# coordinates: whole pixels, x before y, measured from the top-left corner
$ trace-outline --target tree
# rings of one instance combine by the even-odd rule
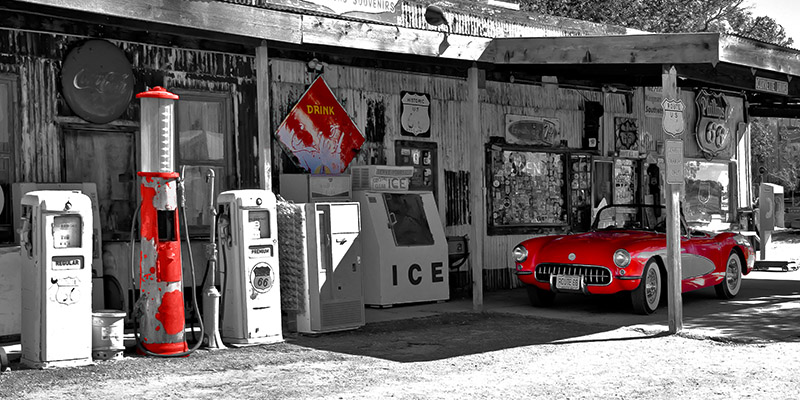
[[[700,32],[715,32],[736,34],[767,42],[785,46],[793,45],[793,39],[786,36],[784,28],[770,17],[764,16],[753,16],[751,11],[743,5],[745,0],[596,0],[592,1],[580,0],[521,0],[521,8],[528,11],[601,23],[623,26],[630,28],[659,33]]]
[[[797,121],[787,119],[765,118],[754,118],[751,122],[751,169],[754,177],[753,182],[753,193],[758,193],[758,184],[763,183],[773,183],[783,186],[787,197],[794,195],[800,182],[800,136],[800,129],[797,125]]]

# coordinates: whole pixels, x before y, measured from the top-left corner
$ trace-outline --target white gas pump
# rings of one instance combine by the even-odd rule
[[[359,203],[354,202],[300,203],[297,211],[301,214],[302,225],[302,253],[304,270],[302,305],[297,314],[297,331],[303,333],[320,333],[353,329],[357,329],[365,324],[362,284],[363,275],[361,262],[360,219]]]
[[[31,368],[74,366],[91,364],[92,326],[92,207],[90,198],[76,191],[33,191],[22,197],[22,221],[20,246],[22,265],[22,364]]]
[[[219,238],[222,255],[221,271],[223,306],[221,313],[221,335],[224,342],[236,345],[263,344],[283,341],[280,301],[280,284],[278,266],[278,252],[276,198],[272,191],[252,189],[221,192],[217,200],[219,210]]]

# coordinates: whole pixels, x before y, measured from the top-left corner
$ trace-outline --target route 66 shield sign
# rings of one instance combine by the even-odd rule
[[[681,99],[664,99],[662,102],[662,107],[664,111],[662,122],[662,125],[664,132],[673,137],[678,137],[685,131],[685,124],[683,111],[686,109]]]
[[[407,92],[403,91],[401,94],[401,135],[405,136],[424,137],[430,137],[431,120],[430,119],[430,97],[428,94]]]
[[[697,96],[695,101],[697,105],[698,118],[697,123],[697,141],[700,148],[705,154],[707,158],[711,159],[723,150],[728,148],[730,141],[730,133],[727,124],[727,119],[729,111],[728,103],[724,95],[717,93],[713,93],[702,90]]]

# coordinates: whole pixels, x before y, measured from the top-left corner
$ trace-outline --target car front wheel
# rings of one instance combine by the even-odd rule
[[[647,263],[644,268],[641,281],[638,287],[631,292],[631,298],[634,312],[645,315],[653,313],[658,306],[661,298],[662,286],[662,279],[661,272],[655,260],[651,259]]]
[[[551,291],[541,289],[533,285],[530,285],[526,287],[529,300],[532,306],[539,307],[549,307],[553,305],[555,297],[555,293]]]
[[[742,278],[742,262],[740,257],[735,253],[731,253],[727,261],[725,275],[723,281],[715,286],[715,289],[718,297],[722,299],[730,299],[736,296],[741,288]]]

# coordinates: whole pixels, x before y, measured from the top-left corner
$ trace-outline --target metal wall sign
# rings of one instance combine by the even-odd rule
[[[685,106],[681,99],[665,98],[662,102],[663,113],[662,122],[662,126],[665,133],[670,136],[677,138],[684,132],[685,123],[684,114]]]
[[[560,131],[560,124],[558,119],[532,116],[505,114],[505,138],[508,143],[513,144],[547,146],[554,146],[558,144],[562,138]]]
[[[666,139],[664,148],[666,165],[666,184],[683,184],[684,182],[683,141],[674,139]]]
[[[289,113],[276,132],[276,136],[284,148],[293,155],[292,160],[299,166],[314,174],[338,174],[344,172],[365,141],[365,136],[358,128],[338,101],[321,76],[316,79]]]
[[[401,91],[401,135],[405,136],[420,137],[431,137],[430,127],[431,129],[430,108],[430,95],[423,93],[417,93]]]
[[[132,98],[134,81],[131,64],[121,49],[104,40],[89,40],[69,51],[63,63],[61,82],[64,96],[67,103],[74,113],[85,120],[99,124],[107,123],[116,119],[125,112]]]
[[[633,156],[638,156],[639,142],[639,129],[637,125],[637,121],[635,118],[619,117],[614,118],[615,126],[615,146],[618,151],[622,153],[624,151],[633,151],[637,153]]]
[[[730,142],[730,130],[727,125],[727,121],[730,110],[729,105],[724,95],[703,90],[702,89],[695,99],[697,111],[696,139],[699,147],[709,159],[714,157],[721,151],[727,148]]]
[[[788,95],[789,84],[785,81],[778,80],[761,77],[756,76],[755,81],[755,89],[766,92],[780,94],[784,95]]]

